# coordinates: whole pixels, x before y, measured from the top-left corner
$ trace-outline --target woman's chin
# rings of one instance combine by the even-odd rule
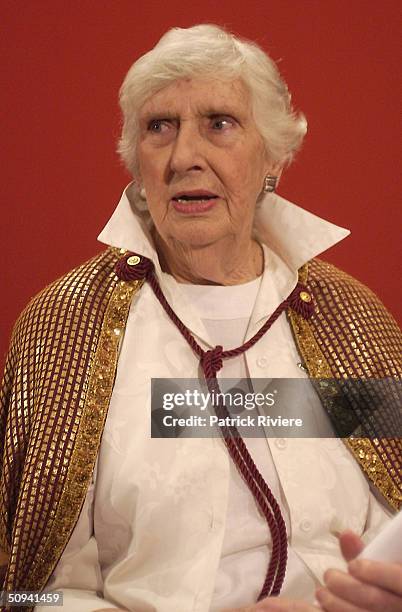
[[[203,230],[203,228],[196,228],[190,229],[190,228],[185,232],[181,232],[180,236],[177,236],[175,242],[179,242],[182,247],[186,250],[194,250],[211,247],[219,242],[223,237],[217,233],[219,232]]]
[[[225,238],[226,233],[228,236],[230,232],[225,232],[225,228],[219,226],[215,221],[200,218],[189,220],[185,223],[181,222],[179,226],[170,229],[170,239],[166,241],[174,244],[176,249],[179,244],[185,250],[190,249],[197,249],[211,246]]]

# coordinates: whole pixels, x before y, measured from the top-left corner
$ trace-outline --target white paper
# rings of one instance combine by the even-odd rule
[[[381,532],[364,549],[357,557],[378,561],[402,563],[402,511],[393,517]]]

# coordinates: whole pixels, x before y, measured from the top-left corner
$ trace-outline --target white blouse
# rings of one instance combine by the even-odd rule
[[[150,434],[150,378],[198,378],[198,359],[167,316],[147,284],[143,287],[132,304],[120,353],[117,374],[92,486],[89,490],[78,523],[47,588],[63,589],[65,612],[84,612],[114,606],[137,612],[205,612],[246,605],[256,601],[265,577],[271,549],[270,532],[242,478],[228,456],[222,439],[151,439]],[[329,567],[344,568],[337,537],[343,529],[352,529],[369,541],[388,519],[388,513],[373,495],[366,480],[347,448],[337,438],[246,438],[250,453],[280,504],[287,526],[290,558],[281,595],[311,601],[325,571]],[[169,303],[205,349],[221,344],[226,348],[236,347],[255,333],[297,283],[297,267],[346,233],[275,196],[265,211],[271,225],[277,226],[278,236],[270,235],[281,255],[264,245],[265,270],[261,279],[234,287],[182,285],[156,267],[160,283]],[[305,378],[286,315],[282,314],[265,336],[243,355],[224,362],[219,378],[252,378],[256,389],[271,378]],[[108,243],[149,255],[152,251],[146,232],[139,223],[125,194],[100,238]],[[316,428],[317,436],[325,432],[329,422],[318,399],[311,398],[300,407]],[[290,247],[283,253],[283,230],[288,233]],[[260,220],[260,235],[264,235],[264,219]]]

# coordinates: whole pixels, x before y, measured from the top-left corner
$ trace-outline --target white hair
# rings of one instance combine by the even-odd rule
[[[118,151],[128,170],[133,173],[136,167],[136,153],[139,111],[145,102],[155,93],[175,81],[185,78],[211,78],[223,80],[242,79],[249,91],[251,96],[254,119],[265,144],[267,152],[273,163],[281,165],[289,164],[300,147],[307,128],[307,123],[304,115],[293,110],[289,91],[274,62],[257,44],[237,37],[217,25],[201,24],[185,29],[175,27],[163,35],[155,47],[136,61],[129,70],[121,87],[119,100],[123,116],[123,125],[121,137],[118,144]]]

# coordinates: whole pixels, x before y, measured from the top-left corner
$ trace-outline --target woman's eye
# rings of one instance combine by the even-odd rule
[[[166,122],[162,120],[153,120],[149,122],[148,126],[148,130],[151,132],[158,133],[162,132],[164,127],[166,127]]]
[[[217,131],[221,131],[231,127],[233,126],[233,121],[228,118],[218,118],[213,120],[212,125],[213,129]]]

